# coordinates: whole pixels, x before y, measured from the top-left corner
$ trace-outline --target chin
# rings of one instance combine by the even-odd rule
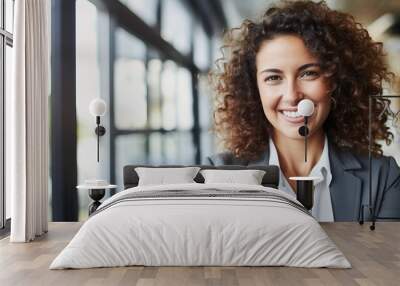
[[[300,128],[300,126],[297,128],[290,128],[290,129],[285,127],[285,129],[286,130],[282,131],[282,127],[279,129],[276,130],[280,133],[280,135],[285,137],[289,139],[302,140],[304,140],[304,136],[303,138],[298,132],[298,128]]]

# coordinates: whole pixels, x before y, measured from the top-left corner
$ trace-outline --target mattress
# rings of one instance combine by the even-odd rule
[[[193,183],[134,187],[121,192],[106,200],[99,208],[83,225],[71,241],[52,262],[50,269],[111,267],[137,265],[152,266],[276,266],[350,268],[350,264],[319,224],[298,201],[279,190],[263,186],[234,184],[205,184]]]

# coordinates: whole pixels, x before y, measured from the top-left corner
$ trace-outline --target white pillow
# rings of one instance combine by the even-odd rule
[[[195,183],[194,179],[201,168],[197,167],[191,167],[169,168],[160,168],[156,167],[152,168],[142,167],[138,167],[134,169],[138,173],[139,179],[138,186],[153,185],[176,184],[191,183]]]
[[[264,176],[266,172],[261,170],[222,170],[208,169],[200,171],[205,180],[205,183],[229,183],[244,184],[257,185],[261,185]]]

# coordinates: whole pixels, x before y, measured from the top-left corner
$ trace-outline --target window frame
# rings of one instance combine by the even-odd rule
[[[0,29],[0,59],[1,64],[0,73],[0,116],[1,120],[0,127],[0,237],[8,234],[10,230],[10,223],[11,219],[6,217],[7,213],[6,204],[7,199],[6,192],[6,182],[5,171],[6,162],[5,153],[6,155],[5,146],[6,119],[5,116],[6,94],[6,67],[7,53],[6,55],[7,46],[13,49],[13,34],[6,30],[6,17],[10,15],[6,15],[6,0],[0,0],[0,10],[1,14]],[[12,13],[14,13],[15,0],[12,0]]]
[[[71,191],[76,185],[77,170],[76,143],[77,136],[76,123],[76,109],[70,105],[72,101],[76,102],[76,85],[74,65],[70,59],[76,57],[75,35],[74,31],[76,23],[75,1],[64,1],[52,0],[52,71],[52,91],[51,95],[52,121],[51,131],[52,137],[51,150],[52,210],[53,220],[75,221],[78,213],[76,192]],[[115,28],[120,27],[144,42],[148,48],[145,64],[150,60],[149,48],[161,51],[160,58],[162,63],[167,60],[171,60],[190,71],[192,79],[192,92],[193,102],[192,109],[194,120],[193,128],[187,132],[191,132],[194,149],[194,162],[200,163],[202,159],[200,133],[197,74],[204,72],[193,63],[193,38],[191,38],[191,52],[187,55],[182,54],[170,43],[161,37],[161,18],[162,0],[157,0],[157,23],[153,26],[148,24],[120,1],[96,0],[87,0],[96,6],[100,10],[104,11],[108,14],[109,20],[107,25],[108,35],[104,42],[108,42],[107,51],[105,55],[105,72],[100,72],[101,82],[106,82],[103,97],[108,104],[109,127],[107,131],[109,154],[109,182],[116,182],[116,137],[125,135],[142,134],[149,136],[157,132],[163,135],[167,132],[178,132],[174,129],[170,130],[145,128],[145,130],[117,129],[114,120],[115,115],[114,106],[114,85],[115,37]],[[202,22],[209,39],[214,33],[218,33],[226,27],[226,22],[220,6],[216,3],[203,4],[203,0],[180,0],[191,13]],[[70,142],[69,146],[71,150],[67,150],[67,145],[64,141]],[[149,153],[148,143],[144,152]],[[62,107],[63,118],[59,113]],[[213,17],[215,21],[210,21],[209,17]],[[67,51],[64,46],[71,46]],[[75,147],[70,146],[75,141]],[[59,76],[64,75],[63,81]],[[211,39],[209,45],[211,50]],[[147,101],[149,97],[147,93]],[[111,191],[111,195],[115,192]]]

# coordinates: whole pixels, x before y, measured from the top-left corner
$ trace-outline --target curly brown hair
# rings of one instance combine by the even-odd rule
[[[255,59],[262,42],[280,35],[296,35],[302,39],[309,50],[319,61],[322,69],[330,84],[329,94],[336,103],[324,124],[324,129],[330,142],[342,149],[346,149],[363,154],[368,153],[368,125],[369,95],[379,96],[372,103],[373,116],[372,133],[373,142],[372,149],[373,154],[382,155],[381,145],[376,142],[384,139],[388,145],[393,139],[393,135],[385,124],[388,118],[385,106],[389,100],[380,97],[383,91],[382,82],[392,82],[394,74],[389,71],[385,63],[382,43],[373,41],[366,30],[351,15],[330,9],[325,2],[297,1],[285,1],[266,10],[260,21],[245,20],[240,27],[229,30],[224,37],[225,44],[221,49],[224,55],[216,61],[217,69],[211,72],[217,99],[214,114],[215,124],[214,129],[221,137],[225,147],[238,157],[249,159],[258,157],[267,148],[271,125],[264,114],[257,85]]]

